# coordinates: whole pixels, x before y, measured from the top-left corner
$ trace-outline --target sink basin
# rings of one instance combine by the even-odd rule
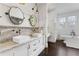
[[[13,38],[13,42],[19,43],[20,44],[28,42],[31,38],[30,37],[30,36],[18,35],[20,36],[14,36]]]

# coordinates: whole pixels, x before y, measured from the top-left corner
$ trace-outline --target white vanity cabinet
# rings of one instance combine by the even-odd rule
[[[12,48],[7,47],[5,48],[10,48],[5,50],[6,51],[0,52],[0,56],[38,56],[44,49],[45,48],[44,41],[43,37],[42,36],[38,38],[31,38],[34,39],[24,44],[20,44],[19,46],[16,46]]]
[[[13,52],[10,48],[10,50],[4,51],[0,53],[0,56],[13,56]]]
[[[38,46],[39,42],[39,40],[35,40],[29,43],[29,48],[28,52],[29,50],[29,55],[33,56],[36,55],[37,55],[37,51],[39,48],[38,49],[39,44]]]
[[[26,44],[15,48],[13,48],[13,56],[27,56],[27,45]]]
[[[45,47],[43,37],[39,37],[41,38],[38,38],[35,40],[29,43],[29,49],[28,52],[29,50],[29,55],[32,56],[36,56],[40,54],[44,49]]]
[[[25,44],[24,45],[18,46],[13,48],[9,50],[4,51],[0,53],[0,56],[27,56],[27,46],[29,45]]]

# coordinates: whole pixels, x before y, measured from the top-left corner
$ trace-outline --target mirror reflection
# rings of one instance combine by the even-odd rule
[[[22,23],[24,19],[24,15],[21,9],[17,7],[11,7],[9,11],[9,17],[12,23],[18,25]]]

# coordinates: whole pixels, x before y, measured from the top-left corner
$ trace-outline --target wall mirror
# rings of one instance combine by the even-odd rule
[[[29,19],[31,26],[35,26],[37,23],[37,17],[35,15],[31,15]]]
[[[22,23],[24,19],[24,15],[21,9],[17,7],[11,7],[8,14],[10,19],[13,24],[18,25]]]

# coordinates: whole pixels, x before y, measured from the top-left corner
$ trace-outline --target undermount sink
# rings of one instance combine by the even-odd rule
[[[30,40],[30,36],[18,35],[20,36],[14,36],[13,38],[13,42],[15,42],[19,44],[25,43],[29,41]]]

